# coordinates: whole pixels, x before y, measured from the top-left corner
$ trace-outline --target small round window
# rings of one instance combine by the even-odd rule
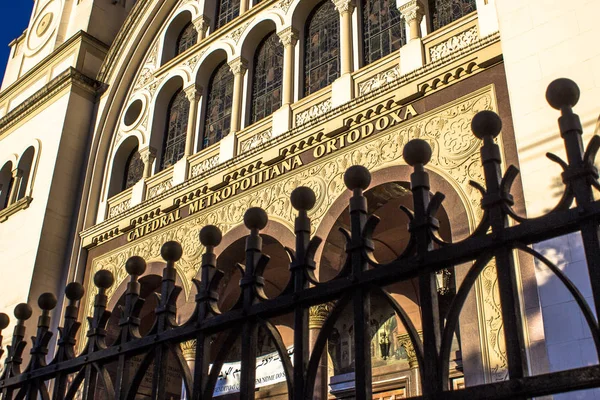
[[[137,99],[129,106],[125,114],[124,121],[124,122],[126,126],[130,126],[134,124],[138,119],[142,111],[143,103],[140,99]]]

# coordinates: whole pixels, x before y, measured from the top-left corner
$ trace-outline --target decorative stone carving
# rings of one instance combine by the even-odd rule
[[[202,95],[203,91],[202,87],[195,85],[197,84],[193,84],[183,89],[189,102],[198,102],[200,99]]]
[[[420,0],[410,0],[400,6],[399,9],[400,12],[404,18],[407,24],[410,24],[412,21],[417,20],[417,23],[420,24],[424,15],[425,15],[424,11],[424,7]]]
[[[184,359],[187,361],[194,361],[196,352],[197,341],[195,340],[188,340],[190,341],[182,342],[180,345]]]
[[[157,185],[150,188],[148,192],[148,198],[152,198],[157,196],[162,193],[163,193],[172,188],[172,180],[170,179],[160,183]]]
[[[273,8],[278,9],[280,9],[285,12],[286,14],[289,9],[293,0],[279,0],[273,7]]]
[[[193,21],[191,22],[193,23],[195,28],[200,35],[201,32],[204,36],[210,25],[210,18],[209,18],[204,15],[201,15]]]
[[[219,155],[216,155],[212,157],[205,160],[198,164],[193,166],[191,170],[191,176],[192,178],[197,176],[206,171],[211,169],[215,167],[219,164]]]
[[[241,143],[241,152],[245,152],[260,145],[260,144],[264,143],[272,138],[272,128],[267,130],[259,133],[246,140]]]
[[[465,48],[474,43],[479,39],[478,34],[477,27],[472,27],[472,28],[453,37],[441,43],[431,47],[429,51],[430,55],[431,61],[435,61],[447,56],[458,50]]]
[[[111,218],[116,216],[127,210],[131,207],[131,199],[128,199],[114,206],[110,207],[108,218]]]
[[[400,67],[399,65],[395,67],[381,72],[376,75],[368,80],[359,84],[359,96],[365,95],[383,86],[389,85],[398,79],[401,76]]]
[[[299,34],[298,36],[298,31],[292,27],[289,27],[278,33],[278,35],[283,46],[286,47],[290,45],[295,46],[298,40]]]
[[[309,308],[309,329],[321,329],[326,320],[330,313],[335,303],[331,302],[317,305]]]
[[[156,64],[158,57],[158,40],[153,46],[151,50],[145,63],[146,64],[150,64],[154,66],[156,66]]]
[[[304,111],[297,114],[295,118],[295,125],[298,126],[305,124],[311,120],[322,115],[326,113],[332,109],[332,103],[330,98],[320,103],[314,105],[307,110]]]
[[[248,62],[244,59],[240,57],[237,58],[228,63],[232,72],[234,75],[238,74],[242,74],[242,75],[247,71],[248,67]]]
[[[151,69],[146,67],[144,68],[143,68],[138,77],[135,87],[137,89],[146,86],[153,79],[153,75]]]
[[[244,31],[250,24],[250,22],[247,23],[233,30],[224,36],[224,39],[230,39],[237,43],[241,37],[241,36]]]
[[[348,13],[352,13],[355,7],[355,6],[352,0],[334,0],[335,7],[337,11],[341,14]]]
[[[406,352],[408,358],[409,366],[412,370],[418,368],[418,362],[415,349],[411,340],[408,333],[404,333],[397,336],[398,345],[403,348]]]

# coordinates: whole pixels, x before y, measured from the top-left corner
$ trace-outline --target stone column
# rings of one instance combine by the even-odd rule
[[[421,23],[425,14],[425,10],[424,6],[420,0],[401,0],[397,2],[399,10],[406,22],[408,30],[408,43],[400,49],[400,66],[401,74],[406,74],[424,66],[425,58],[424,48],[422,43]]]
[[[246,12],[249,8],[249,0],[240,0],[239,16]]]
[[[408,43],[409,42],[422,37],[421,30],[421,22],[423,18],[424,14],[424,7],[419,0],[412,0],[403,4],[399,9],[404,18],[409,29]]]
[[[210,20],[207,16],[201,15],[193,21],[192,22],[198,34],[198,43],[204,39],[206,37],[207,31],[210,25]]]
[[[292,114],[291,105],[294,101],[295,75],[295,49],[298,39],[298,33],[293,27],[289,27],[278,33],[280,40],[284,47],[283,73],[282,90],[282,104],[280,108],[273,113],[272,122],[272,135],[275,137],[289,130],[292,126]]]
[[[234,75],[233,96],[232,109],[230,134],[238,132],[241,128],[241,118],[243,102],[243,90],[244,76],[247,70],[247,61],[240,57],[238,57],[229,63],[231,70]]]
[[[334,2],[337,10],[340,14],[340,31],[341,29],[340,46],[341,50],[340,55],[341,61],[340,65],[341,69],[340,71],[342,76],[353,72],[354,59],[353,48],[352,20],[352,16],[355,6],[351,0],[335,0]]]
[[[185,158],[193,154],[196,140],[197,124],[198,105],[201,98],[202,93],[202,89],[195,84],[193,84],[184,89],[184,90],[189,101],[189,111],[187,131],[186,137],[185,154]]]
[[[328,317],[333,305],[329,303],[312,306],[309,310],[309,351],[312,353],[319,334],[323,325]],[[326,345],[319,364],[315,382],[315,390],[313,394],[313,400],[325,400],[328,396],[328,368],[327,364],[328,360],[327,355],[327,347]]]
[[[152,174],[152,166],[156,158],[157,152],[155,148],[151,147],[147,147],[139,150],[141,160],[144,164],[144,171],[143,178],[145,179],[149,178]]]
[[[17,200],[17,198],[20,188],[23,176],[23,171],[17,168],[12,171],[12,179],[13,183],[11,188],[10,193],[8,193],[9,198],[8,205],[14,204]]]
[[[407,394],[411,397],[421,395],[421,385],[418,378],[420,378],[418,361],[416,356],[416,352],[408,334],[409,333],[404,333],[397,336],[398,345],[403,348],[406,352],[408,359],[410,371],[409,387],[407,388],[409,393]]]
[[[294,101],[294,90],[295,68],[295,49],[298,39],[298,32],[293,27],[289,27],[278,34],[281,41],[284,47],[283,74],[282,101],[282,105],[292,104]]]

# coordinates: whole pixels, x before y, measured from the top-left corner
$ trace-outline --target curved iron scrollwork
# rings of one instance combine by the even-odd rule
[[[504,175],[501,170],[501,152],[495,141],[503,126],[499,117],[491,111],[482,111],[471,121],[474,134],[482,141],[481,156],[486,185],[474,185],[482,194],[483,219],[470,236],[457,243],[444,242],[438,235],[439,222],[436,216],[445,196],[438,193],[432,196],[426,167],[432,152],[425,140],[411,140],[404,149],[404,159],[413,169],[410,181],[413,200],[412,210],[404,209],[409,217],[409,244],[401,255],[385,265],[375,261],[373,235],[379,218],[368,214],[366,191],[372,178],[363,166],[352,166],[343,177],[350,192],[350,230],[340,230],[345,239],[346,261],[336,277],[323,283],[316,276],[315,255],[323,240],[311,236],[309,212],[317,202],[310,188],[298,187],[291,193],[291,204],[297,212],[295,222],[296,248],[287,250],[291,261],[288,285],[276,298],[266,297],[264,271],[270,259],[263,251],[261,232],[269,220],[262,208],[250,208],[243,217],[247,230],[245,263],[237,265],[242,275],[240,296],[231,310],[220,310],[218,287],[224,275],[217,267],[215,251],[223,236],[216,226],[205,226],[200,232],[200,241],[206,250],[202,258],[201,279],[193,281],[197,289],[195,309],[187,323],[177,324],[177,299],[182,289],[176,283],[175,265],[183,254],[179,242],[166,242],[160,251],[166,263],[154,313],[155,320],[149,332],[140,334],[140,312],[144,304],[138,278],[145,273],[146,263],[141,257],[131,257],[124,266],[130,277],[120,310],[117,339],[107,346],[107,323],[112,313],[107,309],[107,291],[115,281],[110,271],[97,271],[93,281],[97,288],[92,315],[88,319],[87,341],[80,354],[75,355],[76,335],[80,327],[78,303],[84,294],[80,283],[70,283],[65,290],[67,304],[55,354],[47,365],[46,361],[52,336],[50,314],[58,302],[53,294],[43,293],[38,302],[41,312],[26,368],[21,370],[26,342],[25,322],[33,315],[31,307],[23,303],[15,308],[16,324],[0,381],[2,399],[94,399],[100,387],[108,399],[134,399],[144,378],[151,376],[151,399],[164,399],[168,380],[167,359],[173,360],[188,399],[211,399],[230,348],[240,342],[240,399],[254,399],[256,384],[257,337],[262,333],[271,340],[283,365],[289,399],[312,399],[320,360],[335,326],[345,310],[351,310],[354,333],[354,398],[372,399],[370,301],[378,297],[388,304],[407,332],[418,365],[423,399],[456,399],[469,398],[506,399],[525,398],[600,386],[600,365],[534,376],[530,376],[519,296],[515,252],[524,252],[540,261],[563,283],[582,311],[600,357],[600,328],[592,309],[600,309],[600,201],[594,200],[594,190],[600,188],[594,160],[600,145],[600,138],[594,137],[584,151],[581,123],[571,109],[578,102],[579,90],[573,82],[564,79],[552,82],[546,95],[551,106],[560,110],[559,129],[565,142],[567,162],[551,154],[550,158],[562,166],[565,192],[557,207],[546,215],[530,219],[515,214],[510,188],[519,171],[510,166]],[[490,261],[496,263],[509,379],[454,391],[449,386],[449,357],[461,310],[478,277]],[[563,272],[530,245],[575,231],[582,235],[594,301],[593,308]],[[423,327],[420,335],[404,308],[384,289],[388,285],[415,279]],[[439,315],[436,272],[462,265],[467,270],[445,315]],[[272,318],[292,314],[294,350],[291,358]],[[312,306],[327,304],[328,312],[314,343],[309,342],[309,311]],[[184,358],[181,345],[195,340],[195,357],[191,368]],[[0,332],[10,324],[7,316],[0,313]],[[141,361],[134,369],[129,361],[141,354]],[[116,366],[116,374],[109,372],[109,365]]]

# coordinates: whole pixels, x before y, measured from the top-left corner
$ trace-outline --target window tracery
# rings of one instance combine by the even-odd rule
[[[123,185],[122,190],[125,190],[133,186],[143,177],[144,169],[144,163],[138,150],[138,147],[136,146],[131,153],[128,158],[126,162],[124,172]]]
[[[395,0],[364,0],[362,6],[363,28],[363,57],[364,65],[367,65],[397,50],[406,43],[406,37],[405,22],[397,8]]]
[[[283,55],[283,47],[276,33],[272,32],[259,44],[254,58],[251,113],[251,124],[271,114],[281,106],[282,95]]]
[[[436,30],[476,10],[476,0],[430,0],[430,7],[432,19],[433,30]]]
[[[197,43],[198,39],[198,33],[195,27],[192,22],[189,22],[183,29],[177,39],[176,46],[176,56],[183,53]]]
[[[161,170],[174,164],[183,157],[185,150],[185,146],[189,113],[189,102],[184,91],[180,89],[173,97],[169,105],[167,112],[167,122],[166,131],[164,137],[161,165]]]
[[[220,0],[217,5],[217,10],[216,27],[217,29],[223,26],[235,18],[239,15],[240,4],[240,0]]]
[[[233,83],[234,77],[227,62],[223,62],[216,69],[210,79],[206,112],[203,143],[201,148],[205,148],[219,141],[228,134],[230,129],[233,94]]]
[[[304,95],[308,95],[317,91],[329,85],[339,76],[340,66],[340,56],[339,52],[340,44],[339,14],[330,0],[326,0],[317,6],[313,11],[309,17],[306,26],[304,47],[305,51],[304,76],[305,85],[304,90]]]

